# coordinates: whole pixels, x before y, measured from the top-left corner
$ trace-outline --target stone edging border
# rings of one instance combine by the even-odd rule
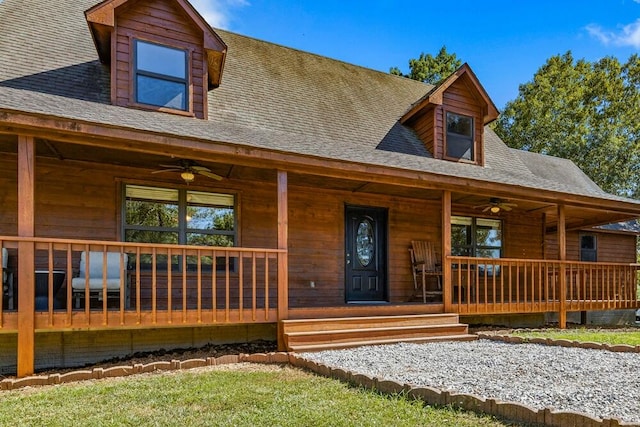
[[[437,406],[450,406],[465,410],[492,415],[510,421],[557,427],[623,427],[638,426],[638,424],[627,423],[614,418],[604,420],[581,413],[552,411],[548,408],[539,410],[514,402],[505,402],[494,399],[486,399],[472,394],[456,393],[429,387],[417,387],[350,372],[305,359],[294,353],[275,352],[251,354],[229,355],[214,358],[164,361],[145,364],[126,365],[107,368],[95,368],[91,370],[80,370],[62,374],[53,374],[0,380],[0,390],[14,390],[25,387],[61,384],[85,380],[127,376],[142,373],[196,368],[200,367],[241,363],[286,364],[311,371],[319,375],[385,394],[404,394],[427,404]]]
[[[527,338],[506,334],[477,333],[478,338],[515,344],[521,344],[525,343],[532,344],[538,344],[552,346],[571,347],[576,348],[591,349],[606,350],[614,352],[631,352],[640,353],[640,345],[635,346],[624,344],[613,345],[604,343],[571,341],[566,339],[538,338]]]

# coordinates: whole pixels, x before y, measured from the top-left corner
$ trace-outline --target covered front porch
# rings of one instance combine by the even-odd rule
[[[18,358],[35,357],[34,335],[48,332],[142,330],[212,326],[275,324],[282,320],[301,319],[328,319],[320,329],[335,336],[346,332],[330,328],[339,319],[367,319],[359,328],[374,326],[376,332],[392,334],[388,319],[402,319],[403,339],[418,339],[406,331],[411,327],[422,330],[419,340],[434,339],[452,330],[461,335],[456,317],[438,330],[433,329],[441,313],[468,315],[479,314],[512,314],[557,312],[566,322],[566,312],[637,308],[637,264],[511,259],[484,259],[472,257],[447,257],[448,268],[444,281],[444,300],[431,302],[401,302],[378,304],[346,304],[337,306],[291,307],[287,277],[287,250],[142,244],[88,240],[0,236],[0,245],[17,264],[19,285],[5,292],[0,307],[0,334],[18,334]],[[80,288],[72,286],[83,253],[97,253],[104,258],[115,256],[122,273],[117,287],[107,288],[107,265],[103,263],[95,278],[103,283],[103,288]],[[280,330],[278,337],[283,348],[295,348],[291,338]],[[367,331],[365,340],[353,332],[349,333],[363,342],[380,342]],[[172,257],[179,259],[178,269],[165,261]],[[334,346],[349,345],[334,337]],[[145,259],[150,260],[151,268],[142,269]],[[343,329],[353,331],[353,321]],[[312,340],[321,341],[315,332]],[[5,267],[0,274],[9,272]]]
[[[209,143],[189,144],[177,138],[134,140],[132,136],[80,138],[61,134],[43,136],[6,134],[1,141],[5,202],[2,207],[0,246],[6,250],[7,264],[0,264],[0,277],[5,277],[0,308],[0,334],[17,335],[18,376],[34,372],[35,335],[58,331],[80,333],[92,331],[149,330],[211,326],[277,324],[285,320],[441,314],[483,314],[558,313],[563,325],[568,311],[637,308],[636,281],[637,266],[631,259],[615,263],[616,254],[593,263],[574,260],[568,236],[590,226],[640,215],[639,207],[612,202],[603,206],[584,197],[566,197],[561,204],[551,195],[524,189],[517,193],[499,184],[483,183],[471,188],[468,180],[372,167],[260,151],[242,152]],[[234,229],[223,230],[235,246],[126,242],[128,186],[177,189],[180,193],[177,211],[186,213],[188,192],[234,195]],[[357,301],[349,298],[349,252],[348,213],[360,210],[380,212],[383,254],[376,258],[380,300]],[[491,216],[502,225],[500,258],[452,256],[452,217],[490,217],[478,207],[495,197],[508,198],[518,208]],[[408,249],[413,239],[432,241],[440,251],[442,262],[442,297],[426,303],[416,300]],[[224,180],[217,182],[200,179],[187,184],[177,175],[154,174],[160,164],[174,162],[176,158],[196,158]],[[281,347],[285,345],[281,328],[277,335]]]

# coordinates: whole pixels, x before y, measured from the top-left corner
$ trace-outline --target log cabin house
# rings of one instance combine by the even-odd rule
[[[184,0],[2,0],[0,6],[0,230],[2,297],[0,301],[0,373],[15,372],[21,377],[47,366],[75,366],[137,351],[264,338],[277,339],[281,349],[302,350],[396,341],[470,337],[458,316],[557,313],[561,326],[570,312],[637,308],[635,235],[595,227],[640,217],[640,202],[605,193],[569,161],[508,148],[487,125],[498,117],[497,109],[469,66],[464,65],[436,87],[213,28]],[[429,298],[423,298],[421,278],[415,284],[409,249],[413,240],[430,242],[438,260],[435,274],[426,279]]]

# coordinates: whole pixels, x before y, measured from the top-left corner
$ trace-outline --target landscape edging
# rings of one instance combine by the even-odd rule
[[[450,406],[465,410],[492,415],[507,420],[556,427],[571,427],[575,426],[594,427],[623,427],[638,426],[638,424],[627,423],[615,418],[602,419],[582,413],[574,412],[553,411],[548,408],[538,410],[515,402],[505,402],[490,398],[486,399],[473,394],[457,393],[430,387],[414,387],[409,384],[403,384],[390,380],[385,380],[332,367],[303,358],[295,353],[279,352],[230,355],[200,359],[176,360],[118,366],[107,368],[95,368],[91,370],[81,370],[60,374],[39,375],[0,381],[0,390],[15,390],[19,388],[61,384],[86,380],[128,376],[135,374],[166,370],[178,370],[209,366],[224,365],[238,363],[285,364],[311,371],[319,375],[389,395],[404,394],[434,406]],[[483,336],[479,333],[479,338],[513,342],[496,335]],[[609,351],[629,351],[617,349],[619,346],[610,346]]]

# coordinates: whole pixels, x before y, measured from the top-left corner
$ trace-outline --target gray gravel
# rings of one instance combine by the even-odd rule
[[[521,403],[539,409],[547,407],[563,411],[576,411],[603,418],[616,418],[628,422],[640,423],[640,353],[620,353],[601,350],[570,348],[532,344],[510,344],[486,340],[469,342],[448,342],[421,344],[405,343],[301,354],[306,358],[329,366],[414,386],[428,386],[460,393],[472,393],[481,397]]]

